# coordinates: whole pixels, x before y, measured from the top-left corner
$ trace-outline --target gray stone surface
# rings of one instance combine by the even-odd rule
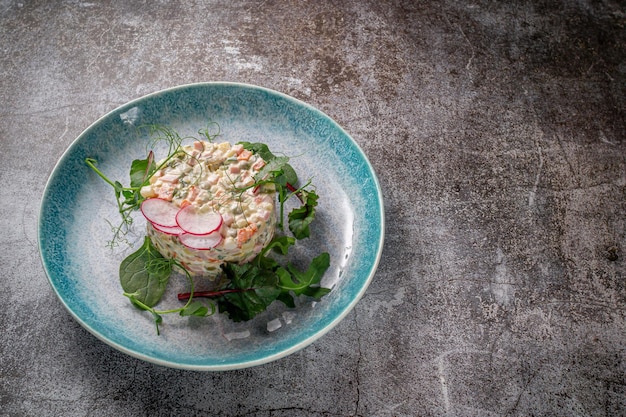
[[[586,416],[626,416],[626,12],[625,3],[611,0],[498,2],[480,1],[142,1],[104,2],[0,0],[0,223],[2,230],[0,304],[0,415],[5,416]],[[282,360],[250,369],[218,373],[186,372],[152,365],[124,355],[97,340],[72,319],[52,293],[39,260],[36,237],[38,210],[46,179],[61,154],[81,131],[103,114],[132,99],[163,88],[199,81],[238,81],[276,89],[314,105],[338,121],[364,149],[378,173],[385,199],[387,232],[381,265],[364,298],[342,323],[318,342]]]

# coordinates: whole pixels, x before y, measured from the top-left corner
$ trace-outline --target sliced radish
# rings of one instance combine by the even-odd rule
[[[156,230],[163,233],[171,235],[175,235],[177,236],[183,233],[185,232],[178,226],[169,227],[165,226],[161,226],[157,224],[153,223],[151,223],[152,227]]]
[[[189,234],[198,235],[206,235],[217,230],[221,227],[223,220],[221,214],[213,211],[207,212],[198,212],[196,208],[192,205],[188,205],[180,210],[176,216],[176,221],[179,227]]]
[[[222,237],[220,233],[216,231],[208,234],[200,235],[187,233],[183,233],[178,236],[179,239],[182,244],[192,249],[201,250],[209,250],[215,247],[221,243]]]
[[[172,203],[166,200],[158,198],[150,198],[142,201],[141,208],[142,214],[153,224],[165,227],[176,227],[177,225],[176,218],[179,208]]]

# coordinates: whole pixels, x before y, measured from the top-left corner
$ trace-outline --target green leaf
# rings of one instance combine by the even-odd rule
[[[115,181],[113,185],[116,197],[119,200],[121,194],[123,193],[124,189],[123,185],[118,181]]]
[[[289,229],[297,239],[302,239],[310,236],[310,225],[315,217],[315,208],[317,205],[318,195],[311,191],[301,191],[304,202],[302,206],[298,208],[294,208],[288,215],[289,225]]]
[[[218,299],[218,305],[220,313],[227,313],[233,321],[243,321],[250,320],[258,314],[266,310],[269,305],[281,294],[281,290],[277,286],[277,278],[273,272],[263,269],[257,267],[252,264],[239,265],[235,264],[226,264],[224,270],[230,282],[227,288],[242,290],[237,292],[227,293]]]
[[[265,179],[268,177],[273,177],[275,182],[283,185],[279,179],[284,171],[283,169],[286,164],[290,158],[282,156],[284,157],[274,157],[271,161],[266,161],[266,165],[257,173],[255,177],[259,180]]]
[[[302,294],[315,299],[318,300],[322,298],[325,295],[331,292],[331,288],[317,287],[310,287],[305,290]]]
[[[312,260],[307,270],[303,272],[299,270],[290,263],[287,267],[289,274],[283,272],[279,274],[279,286],[286,291],[291,291],[296,295],[320,296],[319,285],[320,281],[330,264],[330,257],[328,253],[324,252]]]
[[[289,247],[295,244],[296,239],[288,236],[277,236],[265,247],[264,253],[272,249],[281,254],[285,256],[288,252]]]
[[[287,307],[291,308],[295,308],[296,307],[295,302],[293,297],[290,293],[286,292],[281,292],[281,294],[276,299],[284,303]]]
[[[196,316],[203,317],[208,314],[209,310],[205,305],[198,301],[193,301],[178,313],[182,316]]]
[[[257,154],[266,162],[265,167],[259,172],[257,176],[259,179],[263,179],[268,175],[274,176],[274,181],[284,187],[288,184],[294,185],[297,184],[298,178],[296,173],[292,166],[288,164],[289,158],[285,156],[277,156],[272,153],[266,144],[261,143],[239,142],[244,148]]]
[[[140,160],[134,160],[131,165],[130,174],[130,187],[141,187],[145,183],[146,179],[150,177],[153,173],[156,167],[154,160],[153,152],[151,151],[146,159]]]
[[[244,148],[259,155],[265,162],[269,162],[271,160],[275,158],[275,155],[271,152],[266,144],[255,142],[257,143],[243,142],[239,142]]]
[[[134,295],[135,299],[149,307],[156,305],[162,297],[167,285],[172,269],[171,263],[160,254],[152,244],[149,238],[145,237],[143,245],[135,252],[122,261],[119,270],[120,282],[124,291]]]
[[[274,238],[264,250],[250,263],[241,265],[235,264],[225,264],[224,270],[228,283],[219,290],[235,290],[221,295],[216,299],[220,313],[226,313],[234,321],[244,321],[249,320],[267,309],[270,304],[277,300],[283,302],[287,307],[294,308],[295,304],[293,295],[305,295],[318,299],[328,293],[330,289],[320,287],[319,283],[330,264],[330,256],[326,252],[313,259],[305,272],[300,271],[289,262],[286,267],[281,266],[276,260],[265,255],[272,248],[286,256],[289,247],[293,245],[296,240],[291,237],[282,236]]]
[[[295,238],[287,236],[275,236],[270,242],[256,258],[253,262],[256,266],[263,270],[274,271],[281,265],[276,260],[266,255],[268,253],[272,250],[283,255],[287,255],[290,246],[294,244],[296,240]]]
[[[298,182],[298,178],[296,173],[292,166],[289,164],[285,163],[282,167],[282,173],[280,181],[281,181],[286,188],[287,184],[289,184],[293,186],[296,186]]]

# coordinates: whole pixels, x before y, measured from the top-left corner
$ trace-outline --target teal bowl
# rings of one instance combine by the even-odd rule
[[[45,270],[52,288],[67,311],[86,329],[105,343],[134,357],[160,365],[183,369],[213,371],[245,368],[276,360],[307,346],[328,332],[346,316],[364,294],[375,273],[381,254],[384,236],[384,210],[380,186],[370,162],[355,141],[332,119],[317,109],[287,95],[261,87],[235,83],[200,83],[181,86],[157,92],[132,101],[110,112],[88,127],[71,145],[58,162],[47,182],[39,215],[39,248]],[[138,126],[155,124],[169,126],[182,135],[195,135],[210,122],[220,126],[220,141],[235,143],[239,141],[265,142],[275,154],[290,155],[290,163],[303,179],[311,178],[320,197],[311,237],[302,242],[291,255],[296,263],[323,251],[330,253],[332,263],[321,282],[333,290],[319,301],[299,297],[296,308],[289,308],[278,302],[250,321],[236,323],[219,313],[206,317],[165,316],[158,336],[152,317],[131,305],[123,295],[118,276],[119,263],[142,242],[144,227],[141,216],[135,217],[134,225],[120,244],[109,247],[115,225],[120,220],[112,188],[99,178],[83,161],[89,157],[97,159],[99,169],[109,177],[127,184],[131,160],[144,158],[150,145],[150,137],[142,133]],[[186,286],[185,279],[173,277],[159,307],[177,306],[176,293]],[[166,151],[157,146],[154,152]]]

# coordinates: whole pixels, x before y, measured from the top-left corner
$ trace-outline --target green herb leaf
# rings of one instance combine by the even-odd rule
[[[304,189],[309,183],[299,189],[294,188],[298,183],[298,178],[296,173],[292,166],[288,163],[289,158],[285,156],[275,156],[266,145],[261,143],[239,142],[244,148],[256,153],[264,159],[266,164],[258,173],[255,177],[259,182],[272,182],[277,186],[277,190],[280,206],[280,210],[278,222],[278,227],[282,229],[283,223],[283,212],[284,204],[290,196],[295,195],[299,198],[302,203],[300,207],[292,210],[288,215],[289,229],[297,239],[302,239],[310,236],[310,225],[315,217],[315,208],[317,205],[318,196],[315,192]]]
[[[264,270],[250,263],[245,265],[232,264],[228,264],[224,267],[224,271],[230,282],[226,287],[241,290],[237,292],[231,292],[223,295],[218,302],[219,311],[222,313],[227,313],[232,320],[236,322],[250,320],[258,314],[266,310],[269,305],[280,295],[281,291],[277,286],[277,277],[272,271]]]
[[[285,156],[277,156],[272,153],[266,144],[261,143],[239,142],[244,148],[257,154],[266,162],[266,165],[261,169],[257,175],[259,180],[264,180],[268,176],[273,176],[273,181],[285,188],[288,184],[297,185],[298,178],[294,169],[288,164],[289,158]]]
[[[301,191],[302,198],[304,202],[302,206],[291,211],[288,216],[290,230],[297,239],[302,239],[310,236],[310,225],[315,217],[315,208],[317,205],[318,195],[311,191]]]
[[[252,152],[257,154],[266,162],[268,162],[275,158],[275,155],[271,152],[266,144],[255,142],[257,143],[245,142],[239,142],[244,148]]]
[[[196,316],[203,317],[209,314],[209,309],[205,305],[198,301],[193,301],[180,311],[180,316]]]
[[[263,255],[273,249],[273,250],[285,256],[288,252],[289,248],[295,244],[296,239],[292,237],[286,236],[277,236],[272,239],[268,245],[264,248]]]
[[[286,306],[290,308],[294,308],[296,307],[295,302],[293,297],[290,293],[286,292],[281,292],[281,293],[277,298],[277,300],[283,302]]]
[[[134,298],[146,306],[151,307],[157,304],[162,297],[167,285],[172,269],[172,264],[159,253],[148,237],[145,237],[143,245],[135,252],[124,259],[120,265],[119,273],[121,285],[125,293],[133,294]]]
[[[142,160],[134,160],[131,165],[130,174],[130,187],[140,187],[144,185],[146,181],[154,172],[156,168],[156,165],[154,161],[154,155],[152,151],[150,151],[147,158]]]
[[[287,184],[294,185],[298,184],[298,179],[297,175],[295,171],[291,165],[285,163],[282,167],[282,180],[284,180],[284,186],[287,187]]]
[[[282,273],[278,276],[280,277],[279,287],[286,291],[291,291],[296,295],[305,295],[316,298],[319,298],[331,290],[319,287],[319,284],[321,279],[330,264],[330,257],[328,253],[324,252],[312,260],[307,270],[303,272],[299,270],[290,263],[287,267],[290,274]]]
[[[267,162],[266,160],[266,165],[256,174],[256,178],[260,181],[269,177],[273,177],[273,182],[283,185],[282,183],[287,181],[285,180],[281,181],[281,177],[284,171],[283,169],[285,165],[289,165],[288,164],[289,157],[275,157]]]
[[[119,199],[120,196],[124,190],[124,188],[122,184],[118,181],[115,181],[114,184],[114,189],[116,197]]]
[[[226,264],[223,268],[228,280],[226,285],[216,292],[219,311],[228,314],[233,321],[242,321],[249,320],[267,309],[270,304],[277,300],[291,308],[295,307],[294,295],[305,295],[317,299],[328,293],[330,289],[320,287],[319,282],[330,264],[330,258],[327,252],[313,259],[305,272],[300,271],[289,262],[286,267],[281,266],[276,260],[264,255],[272,248],[277,249],[285,254],[296,239],[282,236],[273,239],[267,247],[250,263],[242,265],[234,264]]]

